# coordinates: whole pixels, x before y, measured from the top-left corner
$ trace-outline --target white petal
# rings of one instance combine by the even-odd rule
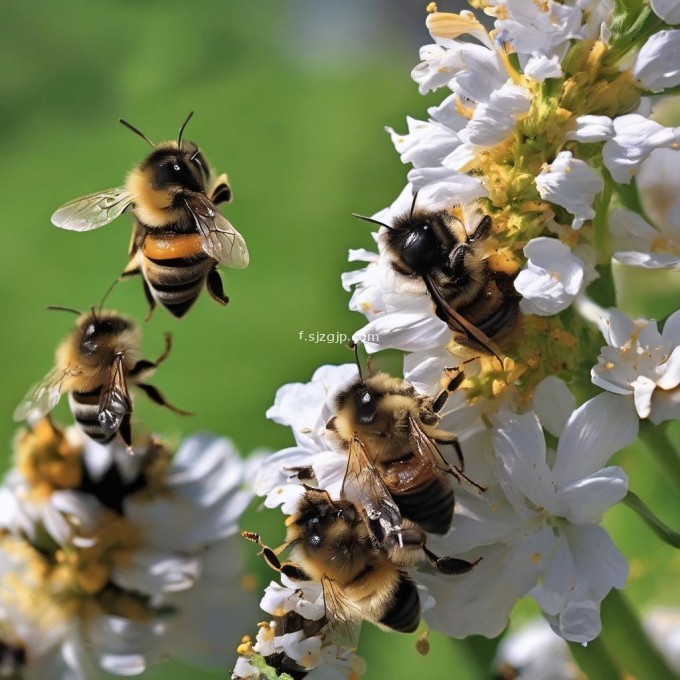
[[[408,174],[408,180],[419,193],[419,197],[433,209],[445,208],[457,203],[473,201],[488,196],[487,191],[479,178],[464,174],[447,167],[436,167],[434,168],[414,168]]]
[[[680,30],[667,30],[654,33],[640,49],[636,58],[633,68],[633,74],[639,86],[652,92],[657,93],[680,84]]]
[[[143,593],[152,596],[167,592],[171,592],[193,588],[201,574],[201,564],[198,557],[179,554],[165,553],[149,549],[138,548],[112,569],[112,578],[115,583],[128,590]]]
[[[451,332],[446,324],[432,313],[428,315],[418,312],[403,313],[395,312],[376,318],[354,334],[353,339],[357,342],[363,342],[366,351],[370,353],[392,348],[407,351],[412,351],[432,349],[444,346],[450,340]]]
[[[677,0],[651,0],[650,4],[655,13],[667,23],[670,25],[680,24],[680,2]]]
[[[548,376],[539,383],[535,389],[533,401],[533,409],[540,421],[544,429],[554,436],[559,438],[568,419],[576,408],[575,399],[565,382],[555,376]]]
[[[626,265],[652,269],[664,269],[677,270],[680,266],[680,257],[661,253],[657,254],[642,253],[642,252],[623,251],[621,252],[616,252],[612,255],[616,260]]]
[[[558,56],[548,57],[542,54],[535,54],[530,57],[523,70],[526,75],[538,82],[542,82],[547,79],[552,78],[558,78],[562,76],[561,64]]]
[[[604,467],[613,454],[631,444],[637,436],[639,424],[632,400],[621,396],[608,393],[603,393],[588,401],[575,411],[568,421],[558,445],[553,473],[558,486],[562,488]]]
[[[628,488],[628,478],[620,467],[607,467],[558,490],[558,502],[562,509],[560,514],[575,524],[597,524],[601,521],[603,513],[610,507],[622,500],[626,495]]]
[[[537,506],[551,511],[555,504],[555,490],[552,474],[546,463],[545,457],[546,453],[544,436],[537,418],[532,412],[522,415],[499,413],[494,421],[495,429],[493,441],[495,450],[509,483]]]
[[[603,150],[603,162],[617,183],[628,184],[637,171],[640,165],[654,149],[675,147],[680,139],[677,129],[665,127],[638,114],[628,114],[615,118],[614,123],[616,135],[605,143]]]
[[[576,118],[576,129],[568,133],[567,139],[575,140],[580,142],[589,143],[604,141],[608,139],[614,135],[614,127],[612,121],[608,116],[592,115],[584,115]]]

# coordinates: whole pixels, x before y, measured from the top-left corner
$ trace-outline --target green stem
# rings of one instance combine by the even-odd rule
[[[639,680],[671,680],[678,677],[669,667],[660,653],[650,642],[638,617],[621,591],[613,589],[602,604],[601,611],[603,626],[602,638],[610,653],[614,655],[629,675]]]
[[[589,680],[617,680],[623,678],[623,671],[610,653],[600,637],[588,643],[586,647],[579,643],[573,642],[569,643],[570,652],[585,677]]]
[[[593,221],[595,236],[595,245],[598,257],[598,262],[609,262],[611,254],[609,247],[608,213],[613,191],[613,182],[609,176],[604,183],[604,188],[597,201],[596,208],[596,215]]]
[[[678,489],[680,489],[680,458],[668,435],[668,424],[655,426],[649,422],[642,422],[641,425],[639,435],[645,446],[652,455],[663,470],[665,474]]]
[[[680,533],[675,532],[662,522],[636,494],[629,490],[622,502],[636,512],[661,539],[675,548],[680,548]]]

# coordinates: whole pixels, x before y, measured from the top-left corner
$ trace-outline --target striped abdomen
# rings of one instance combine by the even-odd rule
[[[100,406],[100,399],[102,388],[100,387],[90,392],[70,392],[68,396],[70,408],[75,421],[84,433],[93,440],[101,444],[105,444],[111,441],[115,436],[117,432],[109,433],[105,432],[100,423],[98,417]]]
[[[142,245],[142,274],[155,300],[176,317],[182,317],[193,304],[199,295],[209,273],[216,266],[216,261],[204,252],[199,234],[166,233],[156,234],[148,232]]]
[[[397,632],[410,633],[416,630],[420,622],[420,603],[416,585],[404,574],[400,574],[398,586],[395,592],[387,601],[387,606],[378,622],[382,626]]]
[[[454,493],[450,478],[437,474],[429,478],[424,484],[404,492],[400,492],[390,489],[394,500],[403,516],[417,524],[424,531],[437,534],[443,534],[447,533],[451,525],[454,507]]]

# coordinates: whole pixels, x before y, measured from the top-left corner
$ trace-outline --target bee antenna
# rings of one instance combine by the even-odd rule
[[[358,350],[358,343],[350,342],[350,349],[353,349],[355,356],[355,361],[357,366],[360,379],[363,381],[363,376],[359,357]]]
[[[375,219],[364,216],[354,213],[352,213],[352,216],[358,219],[375,224],[384,227],[389,230],[393,230],[394,228],[382,222]]]
[[[45,309],[52,311],[63,311],[73,313],[79,316],[83,315],[80,311],[70,307],[55,305],[48,305]]]
[[[91,310],[92,317],[94,318],[95,323],[99,324],[99,320],[97,317],[95,305],[92,305]]]
[[[181,147],[182,139],[184,130],[187,124],[193,115],[194,111],[191,111],[186,118],[182,124],[179,131],[179,134],[177,143],[179,147]]]
[[[120,280],[120,278],[116,278],[106,291],[103,296],[99,304],[98,311],[101,313],[104,303],[112,291]]]
[[[416,191],[414,195],[413,194],[413,199],[409,215],[409,218],[412,218],[414,212],[417,199],[419,191]]]
[[[138,129],[120,117],[119,122],[125,126],[143,139],[151,146],[156,149],[156,145],[148,139],[149,138],[145,135]]]

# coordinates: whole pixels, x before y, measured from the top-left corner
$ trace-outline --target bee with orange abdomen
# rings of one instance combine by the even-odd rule
[[[225,173],[215,178],[197,144],[182,141],[183,132],[191,113],[181,126],[178,140],[155,145],[137,129],[122,120],[120,121],[155,148],[128,176],[124,186],[85,196],[66,203],[53,214],[52,221],[56,226],[73,231],[87,231],[106,225],[130,208],[136,221],[129,252],[129,262],[122,276],[141,274],[146,296],[152,311],[157,301],[176,317],[182,317],[193,304],[205,285],[212,298],[224,305],[229,303],[217,268],[218,264],[239,268],[247,266],[249,257],[245,241],[215,205],[232,200],[231,190]]]
[[[143,390],[154,402],[181,413],[185,413],[167,403],[157,388],[143,382],[167,356],[171,347],[170,336],[166,334],[166,349],[156,362],[139,359],[140,332],[132,320],[116,312],[92,310],[78,317],[75,328],[57,348],[55,366],[40,383],[31,390],[14,413],[15,420],[28,420],[33,422],[49,413],[58,403],[63,392],[68,393],[70,407],[75,421],[86,435],[102,444],[110,442],[118,433],[127,446],[131,444],[130,418],[134,404],[127,385],[133,385]]]

